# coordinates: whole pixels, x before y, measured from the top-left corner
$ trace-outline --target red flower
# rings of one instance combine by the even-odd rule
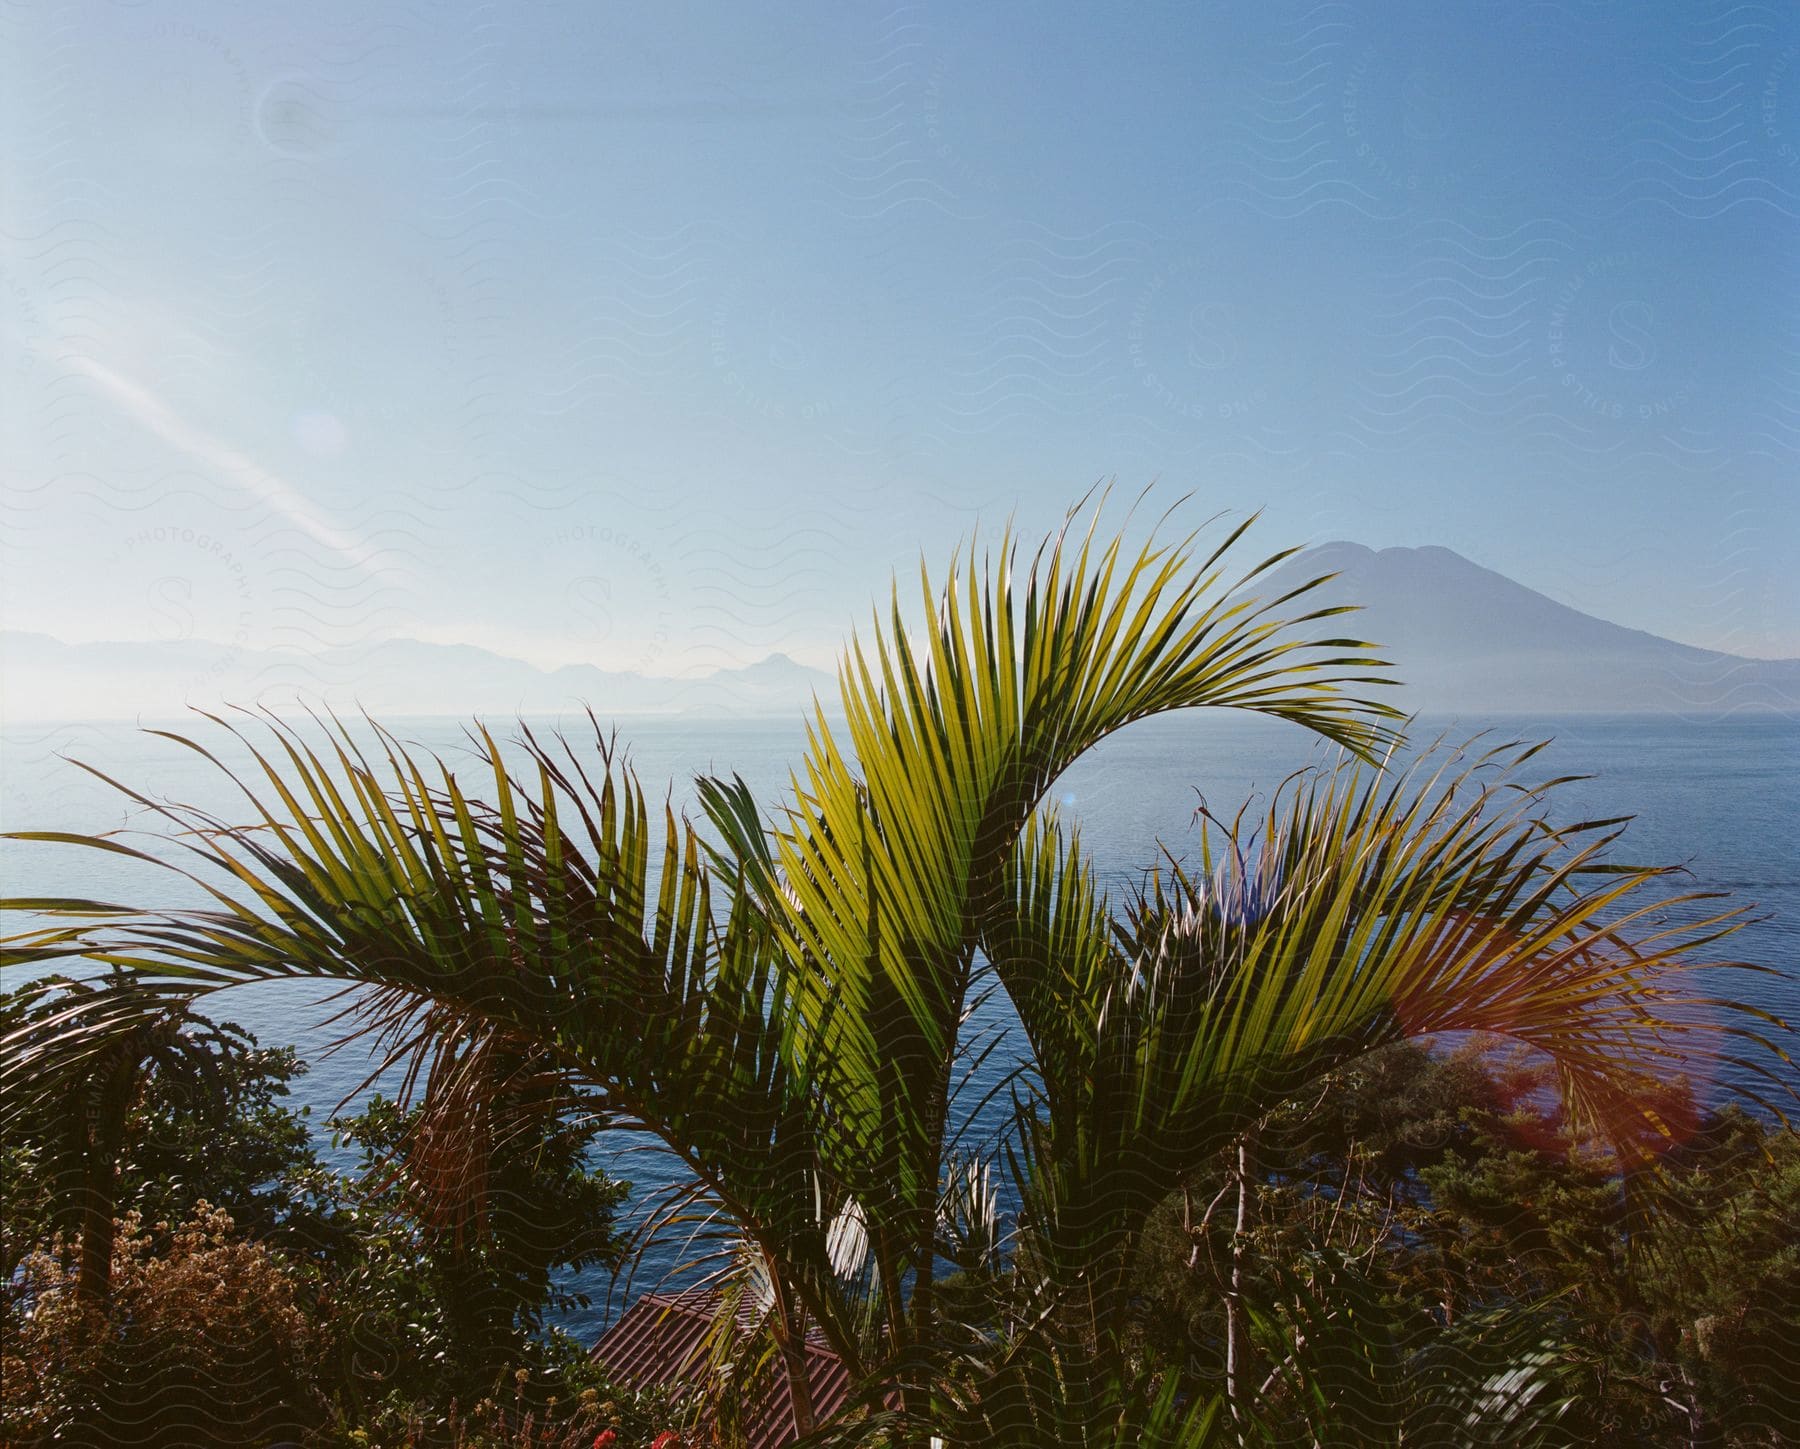
[[[600,1432],[593,1441],[593,1449],[611,1449],[616,1442],[617,1436],[614,1430],[609,1428]]]
[[[682,1449],[681,1441],[678,1435],[673,1431],[664,1431],[658,1435],[651,1445],[651,1449]]]

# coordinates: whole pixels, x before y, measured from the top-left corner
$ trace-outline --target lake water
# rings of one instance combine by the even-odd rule
[[[1719,718],[1577,717],[1487,720],[1491,740],[1551,738],[1551,745],[1526,768],[1531,780],[1575,773],[1594,777],[1558,791],[1559,817],[1570,819],[1635,814],[1619,859],[1687,865],[1687,888],[1728,891],[1760,917],[1717,951],[1794,974],[1800,963],[1800,726],[1790,719],[1742,714]],[[1159,841],[1179,856],[1198,847],[1193,813],[1201,792],[1213,813],[1229,817],[1250,795],[1266,796],[1291,770],[1327,756],[1311,736],[1293,726],[1227,713],[1200,713],[1143,722],[1102,745],[1058,782],[1052,794],[1065,818],[1076,822],[1105,882],[1121,886],[1157,860]],[[143,822],[141,810],[61,757],[81,759],[150,794],[238,814],[231,787],[203,760],[172,743],[121,725],[78,724],[10,726],[0,734],[0,823],[8,830],[101,831]],[[695,773],[741,773],[766,807],[779,803],[806,741],[800,721],[643,719],[620,721],[620,734],[646,787],[658,792],[667,781],[677,809],[689,803]],[[313,1066],[295,1094],[323,1117],[366,1075],[367,1060],[348,1050],[326,1059],[320,987],[282,983],[235,991],[208,1011],[240,1021],[266,1043],[294,1043]],[[97,851],[0,841],[0,870],[7,896],[70,895],[163,906],[188,896],[171,876]],[[1800,979],[1733,975],[1732,993],[1790,1019],[1800,1015]],[[393,722],[396,732],[454,760],[468,756],[460,724],[430,720]],[[622,1144],[606,1163],[645,1191],[669,1180],[666,1164],[636,1144]],[[564,1325],[579,1335],[593,1335],[608,1317],[605,1279],[582,1285],[597,1301]],[[1421,719],[1411,731],[1414,742],[1471,735],[1476,726]],[[967,1090],[971,1101],[1017,1056],[1002,1050]],[[675,1260],[667,1244],[640,1269],[641,1283]],[[975,1026],[1005,1030],[1007,1012],[996,1002]],[[561,723],[579,740],[586,721],[533,721],[534,728]],[[196,722],[173,726],[193,734],[211,728]],[[25,974],[13,970],[3,984],[17,985]]]

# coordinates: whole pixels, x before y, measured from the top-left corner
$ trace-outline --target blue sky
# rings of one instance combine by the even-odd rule
[[[0,87],[6,165],[0,245],[6,626],[79,639],[189,638],[304,651],[398,635],[480,644],[531,659],[687,674],[781,650],[824,664],[893,571],[940,558],[978,522],[1040,530],[1099,478],[1212,510],[1265,508],[1264,541],[1446,545],[1575,607],[1686,641],[1755,655],[1800,655],[1800,469],[1800,11],[1784,6],[1584,0],[1493,5],[953,6],[190,4],[23,6],[11,23]]]

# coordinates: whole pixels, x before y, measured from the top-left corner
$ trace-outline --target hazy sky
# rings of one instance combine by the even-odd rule
[[[0,29],[0,327],[6,625],[76,640],[189,638],[311,649],[396,635],[476,643],[531,659],[685,673],[781,650],[823,664],[893,570],[940,558],[978,519],[1041,530],[1097,478],[1199,495],[1198,511],[1267,507],[1264,542],[1441,543],[1581,609],[1693,643],[1759,655],[1800,655],[1800,6],[1603,0],[1478,4],[782,5],[27,3]]]

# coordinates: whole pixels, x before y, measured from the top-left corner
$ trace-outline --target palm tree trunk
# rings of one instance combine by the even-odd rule
[[[803,1342],[796,1343],[788,1334],[784,1333],[781,1349],[790,1396],[796,1437],[804,1438],[816,1429],[815,1411],[812,1402],[807,1374]]]
[[[950,1080],[957,1061],[954,1039],[941,1062],[932,1064],[933,1077],[925,1108],[929,1139],[925,1161],[932,1165],[932,1174],[915,1206],[914,1279],[907,1313],[909,1338],[913,1344],[930,1344],[937,1335],[937,1308],[935,1290],[935,1263],[939,1238],[939,1192],[948,1122]],[[972,939],[964,943],[952,964],[950,1021],[959,1021],[966,1000],[976,947]],[[910,1382],[901,1384],[902,1399],[916,1423],[923,1421],[929,1409],[929,1391]],[[983,894],[979,886],[973,894]]]
[[[1236,1167],[1237,1203],[1233,1238],[1230,1286],[1226,1301],[1226,1387],[1228,1401],[1234,1418],[1241,1418],[1245,1410],[1243,1383],[1247,1368],[1248,1346],[1248,1324],[1243,1305],[1244,1266],[1251,1201],[1255,1143],[1255,1131],[1252,1127],[1238,1142]]]
[[[915,1231],[912,1295],[906,1313],[908,1339],[915,1345],[932,1343],[936,1327],[936,1307],[934,1299],[934,1281],[937,1238],[937,1198],[934,1190],[928,1202],[920,1206]],[[914,1373],[908,1372],[900,1384],[903,1403],[915,1424],[924,1422],[929,1414],[930,1400],[928,1387],[918,1381]],[[936,1160],[941,1161],[941,1131],[936,1138],[938,1152]],[[889,1352],[896,1352],[901,1345],[892,1344]],[[913,1441],[923,1446],[925,1440]]]
[[[90,1307],[103,1307],[110,1297],[112,1259],[115,1245],[118,1172],[129,1124],[130,1111],[142,1081],[138,1053],[129,1046],[121,1050],[111,1071],[104,1079],[97,1097],[86,1156],[80,1262],[77,1283],[77,1300]]]
[[[770,1282],[774,1293],[773,1327],[788,1386],[796,1436],[802,1438],[812,1433],[817,1426],[807,1371],[805,1345],[804,1310],[793,1303],[776,1265],[772,1261],[769,1265]]]
[[[110,1296],[111,1266],[116,1238],[114,1211],[116,1176],[111,1160],[97,1166],[87,1187],[83,1216],[76,1295],[79,1302],[90,1307],[104,1307]]]

